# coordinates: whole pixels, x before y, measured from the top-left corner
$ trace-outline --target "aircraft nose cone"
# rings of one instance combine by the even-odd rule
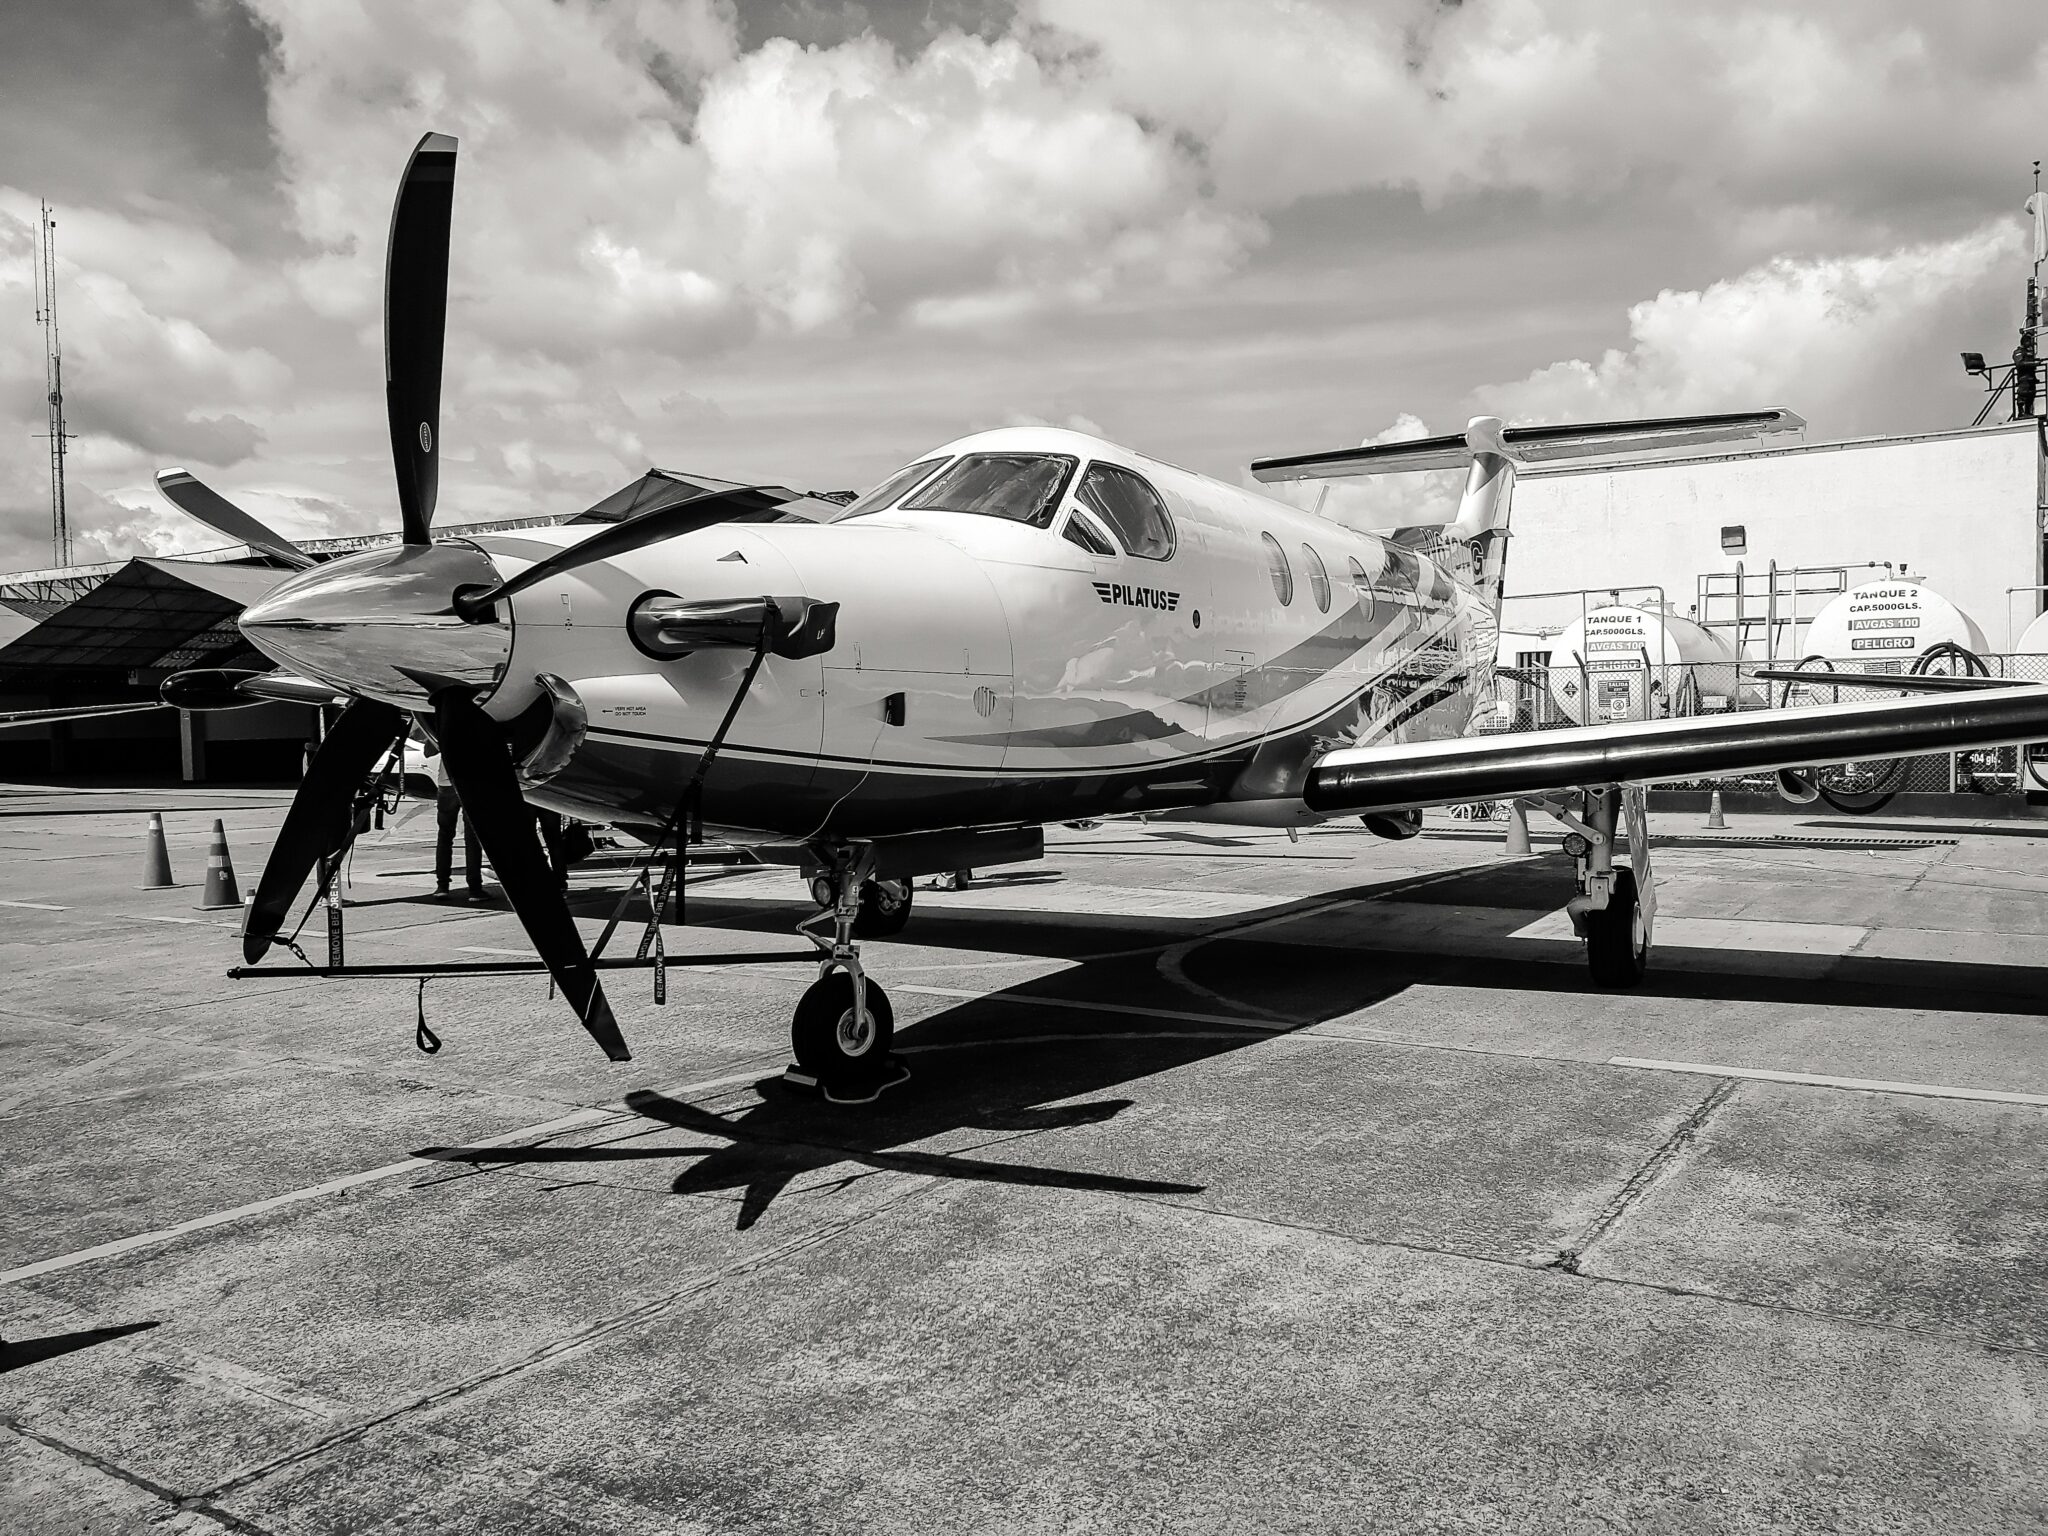
[[[511,650],[510,626],[501,615],[474,623],[455,613],[452,600],[459,589],[496,583],[499,574],[482,551],[463,543],[385,547],[334,560],[295,574],[244,610],[238,624],[250,644],[288,670],[404,708],[416,708],[446,687],[493,688],[502,675]]]

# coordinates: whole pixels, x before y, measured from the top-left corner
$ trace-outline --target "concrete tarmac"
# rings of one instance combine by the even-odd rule
[[[671,973],[664,1008],[643,971],[605,978],[636,1060],[609,1065],[536,977],[322,981],[286,955],[236,982],[237,914],[195,911],[213,817],[222,817],[246,892],[287,801],[280,792],[79,793],[0,791],[0,1336],[0,1531],[53,1532],[1999,1532],[2048,1528],[2048,825],[1770,817],[1709,837],[1688,818],[1660,817],[1658,948],[1643,988],[1598,991],[1559,912],[1571,880],[1553,841],[1510,861],[1495,829],[1441,819],[1403,845],[1340,824],[1300,837],[1162,822],[1055,831],[1044,863],[991,871],[967,892],[922,891],[902,939],[867,946],[915,1077],[870,1107],[832,1107],[781,1086],[789,1012],[812,974],[789,930],[813,909],[791,871],[737,870],[696,879],[669,953],[745,952],[752,963]],[[509,910],[430,902],[431,811],[364,840],[350,871],[352,962],[513,958],[526,950]],[[138,891],[148,811],[164,810],[179,889]],[[619,887],[617,867],[579,871],[573,894],[593,938]],[[445,1048],[414,1050],[419,1009]],[[612,942],[637,944],[644,906]]]

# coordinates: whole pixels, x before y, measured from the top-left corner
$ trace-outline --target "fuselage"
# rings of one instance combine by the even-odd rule
[[[631,605],[651,591],[697,599],[798,594],[840,603],[835,647],[803,661],[766,658],[703,784],[703,817],[730,832],[774,837],[867,836],[1166,809],[1277,825],[1315,819],[1299,802],[1307,761],[1329,745],[1462,734],[1493,666],[1493,622],[1484,604],[1424,556],[1251,492],[1074,432],[1021,427],[973,435],[926,454],[943,468],[970,455],[1045,455],[1074,460],[1046,527],[976,513],[889,505],[837,521],[722,525],[571,572],[519,595],[512,605],[510,653],[486,710],[505,721],[536,704],[540,672],[567,680],[587,710],[587,732],[567,764],[527,794],[536,803],[587,819],[660,824],[730,704],[748,656],[728,649],[663,660],[640,653],[625,628]],[[1172,526],[1163,558],[1134,554],[1080,494],[1096,464],[1139,477],[1157,493]],[[474,540],[509,575],[581,535],[573,525]],[[1073,518],[1086,519],[1085,544],[1069,534]]]

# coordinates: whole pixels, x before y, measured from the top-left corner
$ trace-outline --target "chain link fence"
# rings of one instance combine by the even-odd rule
[[[1829,682],[1831,673],[1882,676],[1910,673],[1986,677],[2014,682],[2048,683],[2048,654],[1979,655],[1947,646],[1915,659],[1881,663],[1808,657],[1798,662],[1687,663],[1653,664],[1648,660],[1556,663],[1545,657],[1525,656],[1500,670],[1496,707],[1479,728],[1496,732],[1541,730],[1620,721],[1697,716],[1924,696],[1924,689]],[[2029,787],[2021,748],[2003,748],[1827,765],[1821,780],[1832,798],[1852,803],[1905,794],[1970,794],[2016,797]],[[1774,790],[1775,775],[1760,774],[1664,785],[1666,789],[1750,787]],[[1801,672],[1799,680],[1758,676],[1765,672]]]

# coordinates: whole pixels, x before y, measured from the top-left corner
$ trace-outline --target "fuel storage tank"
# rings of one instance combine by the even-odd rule
[[[1916,578],[1890,578],[1853,587],[1830,600],[1809,624],[1803,644],[1803,655],[1826,657],[1839,665],[1854,663],[1857,671],[1905,671],[1918,656],[1938,645],[1949,644],[1981,656],[1987,648],[1986,638],[1976,623],[1954,603]]]
[[[1547,687],[1558,709],[1576,724],[1648,719],[1726,709],[1738,684],[1733,650],[1720,637],[1691,620],[1660,609],[1617,604],[1591,610],[1563,630],[1552,643]]]

